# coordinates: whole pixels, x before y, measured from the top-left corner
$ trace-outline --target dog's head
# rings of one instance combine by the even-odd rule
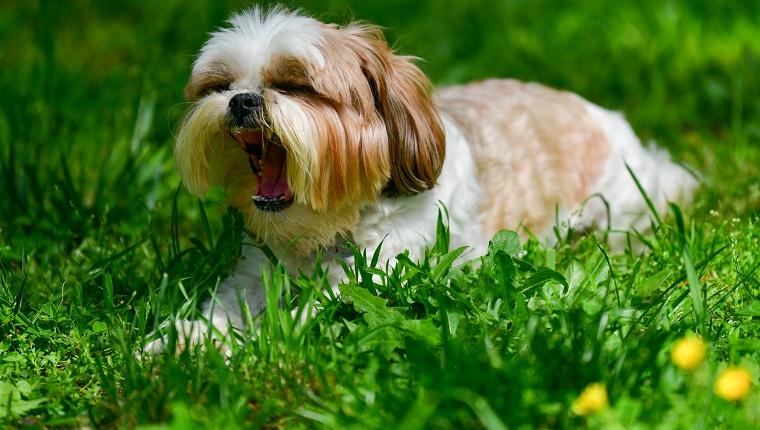
[[[227,190],[229,203],[242,209],[250,231],[269,243],[284,245],[301,235],[299,248],[308,249],[328,244],[355,224],[362,207],[384,195],[413,195],[434,186],[444,160],[444,132],[430,93],[430,83],[409,57],[395,56],[377,27],[361,24],[338,27],[278,8],[266,12],[256,8],[234,16],[227,27],[214,32],[200,51],[184,94],[191,107],[176,138],[175,157],[179,173],[190,191],[202,197],[211,187],[222,186]]]

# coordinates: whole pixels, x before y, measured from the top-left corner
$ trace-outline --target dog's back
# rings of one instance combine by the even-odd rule
[[[481,210],[484,235],[488,237],[500,229],[524,227],[536,234],[545,235],[557,220],[566,221],[575,228],[597,227],[619,229],[642,228],[648,224],[647,204],[624,165],[629,165],[658,209],[664,209],[667,200],[689,198],[697,181],[682,168],[671,162],[666,151],[644,148],[620,114],[602,109],[572,93],[551,89],[540,84],[492,79],[440,90],[438,102],[441,111],[455,122],[468,141],[476,168],[476,175],[486,194]],[[611,222],[608,226],[608,205]]]

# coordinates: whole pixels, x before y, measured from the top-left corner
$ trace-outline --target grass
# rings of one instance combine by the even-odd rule
[[[604,106],[624,111],[644,140],[653,139],[705,175],[705,184],[692,207],[671,207],[641,253],[608,254],[603,235],[563,237],[554,249],[502,232],[493,239],[481,266],[450,266],[457,250],[448,250],[445,228],[422,263],[403,258],[390,273],[361,253],[340,292],[350,303],[323,296],[318,269],[295,280],[276,272],[267,281],[269,299],[303,307],[317,299],[328,304],[304,327],[285,308],[267,307],[259,332],[243,336],[230,357],[199,349],[145,361],[135,359],[145,335],[170,316],[197,317],[197,306],[234,267],[242,237],[240,215],[220,207],[218,193],[201,205],[181,189],[171,161],[172,132],[184,110],[180,97],[192,59],[207,34],[243,2],[125,2],[118,4],[83,0],[69,3],[10,1],[0,20],[0,230],[0,420],[9,428],[48,427],[235,428],[239,427],[424,428],[749,428],[759,426],[760,258],[760,64],[760,3],[743,1],[531,2],[346,2],[325,0],[304,4],[307,12],[342,23],[354,17],[386,25],[388,38],[403,52],[426,58],[422,66],[436,84],[447,85],[488,76],[510,76],[572,90]],[[754,385],[742,400],[727,401],[713,393],[712,386],[729,365],[748,369]],[[686,372],[670,361],[676,341],[698,333],[707,344],[707,360]],[[609,406],[593,413],[594,392],[585,388],[602,382]]]

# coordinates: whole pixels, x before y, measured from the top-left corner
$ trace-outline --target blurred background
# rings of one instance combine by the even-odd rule
[[[126,246],[137,231],[166,228],[167,212],[179,183],[171,161],[172,133],[185,110],[182,93],[193,59],[210,31],[223,24],[232,12],[253,5],[250,1],[127,0],[116,2],[88,0],[53,1],[5,0],[0,8],[0,198],[0,238],[4,243],[3,252],[13,257],[48,245],[69,253],[89,237],[107,238],[114,250]],[[723,208],[736,213],[756,213],[760,205],[758,185],[760,126],[760,1],[714,0],[559,1],[555,0],[381,1],[317,0],[287,3],[325,21],[345,23],[358,18],[386,27],[386,37],[400,53],[422,57],[421,66],[436,85],[445,86],[487,77],[515,77],[573,91],[602,106],[624,112],[644,140],[654,139],[675,156],[704,174],[709,184],[698,208]],[[194,200],[183,194],[179,203],[194,218]]]
[[[504,422],[539,428],[581,425],[578,417],[561,415],[585,382],[606,380],[621,420],[672,428],[741,422],[740,412],[756,423],[757,396],[719,406],[708,391],[714,374],[697,372],[697,379],[687,379],[668,363],[667,352],[676,330],[692,326],[684,277],[664,289],[683,269],[680,258],[689,250],[673,237],[645,258],[613,256],[610,279],[636,294],[621,306],[617,287],[617,307],[599,306],[597,299],[609,281],[593,242],[580,240],[558,249],[556,266],[573,274],[573,284],[593,273],[593,287],[576,287],[571,304],[549,304],[528,323],[516,304],[514,319],[495,326],[480,317],[461,327],[439,362],[439,354],[415,339],[403,353],[418,376],[404,383],[406,364],[365,354],[376,341],[345,334],[345,350],[321,344],[336,361],[304,361],[316,340],[299,341],[298,352],[228,367],[229,361],[169,361],[136,366],[131,355],[146,333],[176,311],[186,317],[233,268],[242,239],[239,214],[222,209],[219,189],[202,203],[181,188],[172,161],[173,135],[186,108],[181,95],[194,58],[207,36],[234,12],[257,3],[249,0],[0,0],[0,393],[0,421],[16,407],[36,414],[16,426],[121,427],[208,415],[209,429],[223,422],[288,425],[295,413],[306,419],[362,415],[380,427],[391,417],[421,427],[436,409],[452,408],[430,427],[466,427],[472,410],[482,417],[490,410],[485,395],[497,413],[516,411]],[[693,260],[705,289],[705,308],[710,316],[711,366],[756,355],[758,334],[757,323],[757,303],[739,311],[757,297],[758,217],[760,213],[760,0],[289,0],[286,6],[341,25],[355,19],[378,23],[398,52],[422,58],[421,67],[436,85],[445,86],[488,77],[511,77],[572,91],[604,107],[623,111],[643,140],[654,140],[703,176],[705,183],[694,205],[683,209]],[[545,253],[532,241],[529,257],[536,268],[555,267],[555,249]],[[527,342],[499,360],[491,344],[514,345]],[[294,412],[304,398],[329,413]],[[309,389],[332,392],[324,404],[300,387]],[[505,309],[500,300],[488,302],[488,316]],[[318,337],[335,344],[335,324]],[[322,375],[323,384],[311,385],[308,374]],[[645,308],[629,332],[627,321]],[[467,411],[457,398],[468,392]],[[345,323],[361,315],[351,310]]]

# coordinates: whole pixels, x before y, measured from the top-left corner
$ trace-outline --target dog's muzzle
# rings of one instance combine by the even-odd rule
[[[258,209],[269,212],[277,212],[285,209],[293,203],[293,194],[287,182],[287,153],[281,141],[265,123],[263,109],[263,100],[260,95],[253,93],[241,93],[232,97],[229,103],[229,125],[232,136],[248,155],[248,159],[253,175],[257,182],[256,193],[252,196],[254,204]]]

